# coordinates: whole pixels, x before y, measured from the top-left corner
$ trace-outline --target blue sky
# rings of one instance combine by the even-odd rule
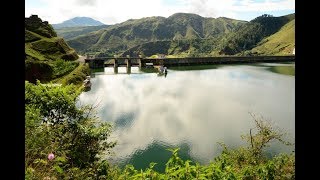
[[[136,19],[144,17],[157,16],[167,17],[178,12],[193,13],[198,14],[204,17],[211,17],[215,18],[220,17],[227,17],[235,19],[249,21],[263,14],[270,14],[276,16],[280,16],[296,12],[295,11],[295,0],[25,0],[25,16],[28,17],[32,14],[38,15],[41,19],[53,24],[62,22],[77,16],[84,16],[93,18],[107,24],[111,24],[120,23],[129,19]]]

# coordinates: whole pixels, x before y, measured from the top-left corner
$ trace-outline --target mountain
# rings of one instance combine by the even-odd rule
[[[295,47],[295,19],[293,19],[282,27],[279,31],[265,38],[257,44],[257,46],[253,48],[250,52],[251,54],[260,55],[277,55],[292,54]]]
[[[254,48],[262,39],[267,37],[277,32],[287,23],[295,18],[295,14],[290,14],[285,16],[275,17],[265,14],[254,19],[248,23],[240,27],[236,30],[234,32],[230,33],[222,39],[221,44],[221,49],[218,54],[227,55],[235,55],[250,49]]]
[[[167,18],[158,16],[141,18],[142,19],[131,19],[121,23],[113,25],[107,28],[96,31],[70,39],[67,42],[80,53],[93,52],[98,52],[107,55],[120,54],[133,47],[146,43],[160,41],[187,40],[191,41],[194,39],[215,39],[233,31],[247,22],[245,21],[236,20],[223,17],[219,18],[206,18],[195,14],[183,13],[176,13]]]
[[[72,39],[72,38],[89,33],[95,31],[109,27],[111,25],[103,25],[99,26],[86,26],[70,27],[66,27],[55,29],[55,32],[56,30],[58,36],[62,37],[66,40]]]
[[[74,49],[73,49],[65,42],[63,38],[57,37],[56,33],[52,27],[47,21],[42,21],[37,15],[33,15],[28,18],[25,18],[25,63],[26,67],[25,71],[26,75],[26,79],[33,82],[37,79],[46,81],[54,78],[54,70],[55,62],[59,61],[61,62],[68,61],[72,61],[78,59],[78,56]]]
[[[88,26],[98,26],[105,25],[99,21],[93,19],[89,17],[76,17],[69,20],[63,21],[62,23],[56,24],[52,24],[52,25],[54,29],[58,29],[66,27],[71,27]]]
[[[170,56],[179,57],[218,56],[229,55],[257,55],[261,54],[276,55],[280,54],[285,55],[290,54],[294,45],[294,26],[295,13],[284,16],[276,17],[265,14],[258,17],[249,22],[236,20],[224,17],[216,18],[205,18],[195,14],[183,13],[177,13],[167,18],[157,16],[138,19],[133,19],[95,31],[69,39],[67,42],[80,53],[89,53],[98,56],[111,56],[115,55],[126,56],[126,55],[135,56],[142,55],[147,56],[151,56],[155,54],[165,54]],[[285,25],[293,20],[291,25],[284,29]]]

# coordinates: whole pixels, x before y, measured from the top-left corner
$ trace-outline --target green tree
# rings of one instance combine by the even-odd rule
[[[93,178],[97,176],[104,156],[110,154],[110,149],[115,146],[116,142],[109,142],[108,138],[112,129],[110,124],[100,121],[94,114],[94,107],[90,106],[76,107],[77,98],[81,90],[77,89],[74,85],[62,86],[56,86],[52,84],[42,84],[38,81],[36,85],[26,82],[25,85],[26,125],[25,132],[25,157],[26,179],[41,179],[45,177],[54,177],[60,179],[75,179],[89,177]],[[52,153],[56,156],[53,160],[47,160],[48,153]],[[103,161],[104,165],[107,162]]]

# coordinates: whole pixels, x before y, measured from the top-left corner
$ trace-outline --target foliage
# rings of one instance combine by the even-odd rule
[[[94,115],[93,108],[88,106],[76,107],[76,101],[78,96],[81,91],[76,89],[73,85],[65,86],[56,86],[53,84],[41,84],[38,80],[37,85],[25,82],[25,98],[26,112],[25,116],[26,120],[25,127],[25,157],[26,179],[42,179],[46,178],[67,179],[91,179],[96,178],[97,174],[101,173],[101,165],[107,166],[106,162],[101,161],[103,156],[108,155],[115,142],[109,142],[108,138],[111,132],[111,125],[101,121]],[[51,161],[47,159],[48,153],[53,153],[56,157]]]
[[[71,27],[55,28],[56,33],[57,31],[58,36],[62,37],[66,40],[68,40],[78,36],[86,34],[91,32],[100,30],[101,29],[107,28],[110,25],[103,25],[99,26],[89,26],[75,27]]]
[[[219,38],[198,39],[200,38],[196,39],[180,39],[169,41],[163,41],[147,42],[129,49],[123,53],[122,52],[122,56],[129,54],[134,57],[138,56],[139,54],[143,54],[147,56],[151,56],[155,54],[163,54],[172,55],[176,57],[203,57],[207,56],[213,51],[219,49],[217,48],[219,47],[215,45],[219,42]]]
[[[47,82],[52,79],[53,71],[54,71],[52,67],[48,63],[41,61],[34,61],[26,60],[25,63],[25,79],[35,84],[36,80],[40,80],[44,82]]]
[[[56,33],[50,24],[49,25],[47,21],[43,22],[42,21],[37,15],[32,15],[28,18],[25,18],[25,28],[30,31],[34,32],[42,36],[49,38],[56,37],[57,35]]]
[[[72,61],[78,59],[77,53],[61,38],[56,36],[54,31],[50,25],[46,22],[42,22],[42,20],[36,16],[32,16],[29,18],[25,18],[25,23],[26,27],[25,32],[25,75],[26,73],[25,79],[35,84],[36,80],[43,82],[47,82],[54,79],[61,77],[72,71],[78,66],[78,62],[65,62],[68,61]],[[50,31],[51,35],[43,35],[43,33],[39,33],[39,29],[44,28]]]
[[[59,38],[52,38],[50,39],[44,38],[42,39],[37,41],[31,42],[29,46],[26,47],[28,47],[35,51],[36,51],[41,54],[42,54],[48,59],[54,60],[60,58],[58,59],[72,60],[76,60],[78,57],[73,49],[68,46],[63,39]]]
[[[68,43],[80,53],[89,52],[99,52],[110,51],[116,54],[121,54],[125,51],[136,46],[146,43],[176,40],[180,38],[186,39],[203,38],[214,38],[232,31],[242,24],[246,23],[245,21],[241,21],[224,18],[206,18],[195,14],[181,13],[177,13],[167,18],[161,17],[150,17],[138,19],[132,19],[119,24],[113,25],[108,28],[82,35],[69,40]],[[148,52],[145,54],[156,54],[162,52],[151,53],[153,52]]]
[[[107,162],[103,157],[110,154],[110,150],[116,143],[107,141],[111,132],[111,128],[110,124],[100,121],[94,114],[94,107],[86,106],[80,107],[76,106],[76,100],[81,91],[72,85],[63,86],[59,86],[52,84],[41,84],[38,80],[37,85],[26,82],[25,89],[26,118],[25,129],[25,167],[26,179],[42,179],[46,178],[57,179],[295,179],[295,154],[280,154],[270,158],[265,155],[264,150],[272,141],[277,140],[287,145],[292,144],[284,140],[285,133],[281,130],[274,127],[262,118],[251,114],[254,120],[256,127],[250,130],[249,134],[242,136],[247,142],[248,145],[234,149],[228,148],[225,144],[221,143],[222,153],[209,164],[205,165],[200,165],[199,163],[181,159],[178,154],[179,148],[175,149],[169,149],[172,153],[171,158],[166,162],[165,172],[161,173],[154,170],[156,163],[150,163],[149,168],[138,170],[133,166],[129,164],[122,170]],[[52,160],[48,160],[47,157],[52,152],[56,157]]]
[[[25,42],[31,42],[36,41],[41,39],[41,36],[40,38],[38,34],[37,36],[37,34],[32,32],[25,29]]]
[[[25,18],[25,54],[27,60],[42,60],[53,61],[57,59],[71,60],[75,60],[79,57],[74,50],[61,38],[57,37],[56,36],[55,32],[51,26],[51,25],[46,22],[42,22],[42,20],[35,15],[29,18]],[[41,31],[42,29],[46,29],[46,32]]]
[[[221,50],[221,54],[233,55],[239,53],[243,51],[252,49],[259,42],[264,38],[273,34],[277,32],[280,28],[291,20],[291,16],[287,16],[275,17],[268,15],[263,15],[256,18],[238,29],[233,33],[228,34],[222,44]]]
[[[67,61],[60,59],[57,60],[53,62],[52,63],[54,73],[54,77],[52,78],[58,78],[69,73],[75,69],[79,64],[79,62],[73,61]]]
[[[116,179],[258,179],[295,179],[295,154],[281,154],[268,159],[263,152],[263,149],[268,146],[271,141],[278,140],[288,145],[291,144],[283,140],[284,133],[273,127],[266,121],[252,114],[256,124],[256,132],[254,135],[250,129],[250,134],[242,137],[247,140],[248,144],[247,146],[236,148],[238,149],[230,149],[222,143],[219,144],[223,147],[222,153],[214,159],[214,161],[207,165],[200,165],[199,163],[195,163],[189,160],[184,161],[179,157],[178,152],[179,148],[175,149],[169,149],[173,154],[166,164],[165,173],[160,173],[152,169],[157,163],[150,163],[149,168],[142,170],[137,170],[131,165],[127,165],[121,173]]]
[[[294,19],[282,27],[279,31],[272,35],[265,38],[258,43],[256,47],[251,50],[251,54],[252,53],[259,55],[279,55],[292,54],[293,50],[295,46],[295,21]]]
[[[220,56],[223,55],[257,55],[263,53],[268,53],[268,50],[275,48],[276,50],[272,51],[271,54],[288,54],[288,49],[291,49],[292,43],[288,46],[287,43],[282,43],[282,39],[279,39],[280,46],[274,45],[265,50],[250,52],[250,50],[258,45],[260,41],[279,31],[281,27],[295,18],[294,14],[278,17],[274,17],[270,15],[262,15],[249,22],[235,20],[223,17],[219,18],[205,18],[195,14],[181,13],[177,13],[167,18],[161,17],[152,17],[137,19],[132,19],[116,25],[109,26],[108,28],[82,35],[69,40],[67,42],[80,53],[93,53],[105,55],[125,55],[129,54],[133,56],[143,53],[147,56],[155,54],[161,54],[174,55],[178,57]]]
[[[78,88],[81,84],[82,85],[83,82],[90,73],[90,69],[88,65],[89,64],[80,64],[78,67],[65,76],[61,78],[56,80],[55,82],[58,82],[62,84],[62,85],[66,85],[73,84],[77,86]]]
[[[79,64],[79,62],[71,61],[66,61],[61,59],[57,59],[59,60],[48,62],[46,61],[28,60],[25,61],[25,79],[33,83],[35,83],[38,79],[42,82],[49,82],[49,81],[63,76],[69,73],[75,69]]]
[[[269,67],[268,69],[273,72],[281,74],[290,75],[294,76],[295,74],[295,67],[293,66],[271,66],[273,67]]]

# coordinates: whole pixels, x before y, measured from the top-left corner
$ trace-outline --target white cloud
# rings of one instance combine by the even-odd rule
[[[25,0],[26,8],[25,15],[29,16],[32,14],[36,14],[44,20],[46,20],[50,23],[59,23],[65,20],[78,16],[88,16],[107,24],[119,23],[129,19],[134,19],[153,16],[162,16],[167,17],[177,12],[195,13],[205,17],[221,17],[221,16],[233,18],[237,18],[240,13],[248,12],[294,10],[295,8],[295,4],[294,0],[281,0],[277,1],[271,0],[266,0],[262,2],[256,2],[252,0],[178,0],[169,2],[164,0],[136,0],[134,1],[124,0],[55,0]],[[44,4],[43,8],[38,4]]]
[[[162,78],[153,73],[135,76],[117,75],[95,76],[92,81],[94,87],[89,91],[80,95],[80,99],[83,104],[95,104],[97,99],[103,100],[97,110],[99,116],[108,121],[115,123],[121,115],[134,113],[134,120],[127,124],[115,129],[112,135],[119,143],[114,149],[118,158],[128,157],[138,149],[144,150],[154,142],[163,142],[176,146],[186,141],[190,146],[191,155],[204,161],[209,161],[216,153],[217,142],[224,142],[228,144],[232,141],[236,144],[241,142],[239,135],[247,133],[248,128],[253,126],[253,121],[248,113],[249,111],[264,115],[270,115],[270,119],[275,120],[280,127],[284,127],[294,134],[294,78],[289,76],[283,76],[265,71],[255,67],[244,66],[222,67],[214,71],[194,71],[192,76],[187,76],[186,72],[178,72],[170,70],[167,78]],[[125,67],[120,67],[119,71],[125,72]],[[276,98],[278,103],[273,103]],[[125,122],[131,121],[127,118]],[[184,86],[190,84],[193,86]]]
[[[273,11],[290,10],[294,10],[295,8],[295,0],[285,0],[279,1],[269,0],[265,0],[265,1],[261,3],[255,2],[252,0],[242,0],[244,1],[240,1],[239,5],[237,6],[232,7],[231,11],[232,10],[239,12],[246,12]]]

